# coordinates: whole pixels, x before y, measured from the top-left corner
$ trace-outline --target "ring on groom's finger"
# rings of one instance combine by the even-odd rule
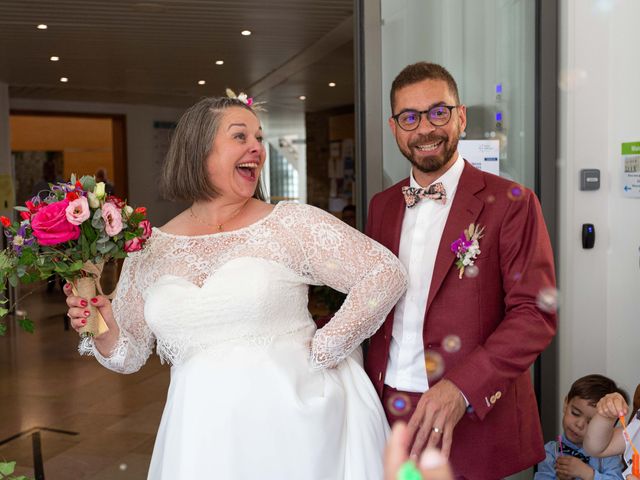
[[[437,427],[433,427],[433,429],[432,429],[434,433],[442,433],[443,430]]]

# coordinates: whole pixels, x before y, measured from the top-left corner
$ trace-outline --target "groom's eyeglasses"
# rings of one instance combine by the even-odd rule
[[[420,124],[423,114],[426,114],[427,120],[434,126],[444,126],[450,121],[453,109],[458,107],[458,105],[448,106],[450,105],[439,105],[424,111],[409,110],[405,110],[397,114],[392,116],[398,126],[406,131],[411,131],[417,129]]]

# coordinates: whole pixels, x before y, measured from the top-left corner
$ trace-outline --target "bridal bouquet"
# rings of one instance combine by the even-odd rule
[[[151,226],[144,207],[134,208],[118,197],[106,194],[104,182],[96,182],[94,176],[84,176],[77,180],[73,174],[69,183],[51,184],[46,197],[37,196],[14,209],[19,211],[20,221],[12,221],[6,217],[0,217],[9,244],[8,248],[0,252],[0,288],[4,289],[7,279],[12,286],[47,279],[55,273],[71,283],[75,294],[87,298],[93,298],[98,291],[102,294],[100,279],[104,263],[113,259],[125,258],[127,254],[141,249],[151,234]],[[90,313],[86,325],[80,333],[84,336],[94,336],[109,330],[97,309],[89,305]],[[8,310],[0,305],[0,318],[7,314]],[[28,322],[23,328],[33,328]]]

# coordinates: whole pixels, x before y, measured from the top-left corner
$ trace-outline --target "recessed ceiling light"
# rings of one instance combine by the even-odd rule
[[[222,60],[216,60],[215,64],[218,65],[223,65],[224,63],[224,61]]]
[[[206,81],[204,80],[200,80],[196,83],[198,83],[198,85],[205,85],[206,83]]]
[[[49,27],[45,24],[39,24],[38,26],[37,24],[37,28],[41,30],[45,30]]]
[[[50,60],[55,62],[59,61],[59,57],[57,56],[52,56],[51,55]]]
[[[302,101],[306,100],[306,96],[304,95],[302,95],[298,97],[299,99],[300,100],[304,100]]]
[[[244,30],[240,33],[244,36],[248,36],[252,34],[253,33],[249,30]]]
[[[60,79],[60,83],[61,82],[65,83],[68,82],[68,78],[66,77],[61,77]]]
[[[336,83],[335,82],[331,82],[327,85],[330,87],[335,87],[336,85]]]

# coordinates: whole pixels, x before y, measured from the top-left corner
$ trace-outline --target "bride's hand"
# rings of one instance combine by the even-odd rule
[[[66,283],[63,290],[67,297],[66,302],[69,308],[67,314],[70,319],[70,324],[72,328],[78,332],[86,325],[86,319],[89,315],[89,304],[98,309],[110,331],[94,337],[95,344],[101,354],[108,356],[115,345],[119,335],[119,328],[114,318],[110,300],[103,296],[99,295],[91,299],[87,299],[74,295],[72,291],[71,284]]]

